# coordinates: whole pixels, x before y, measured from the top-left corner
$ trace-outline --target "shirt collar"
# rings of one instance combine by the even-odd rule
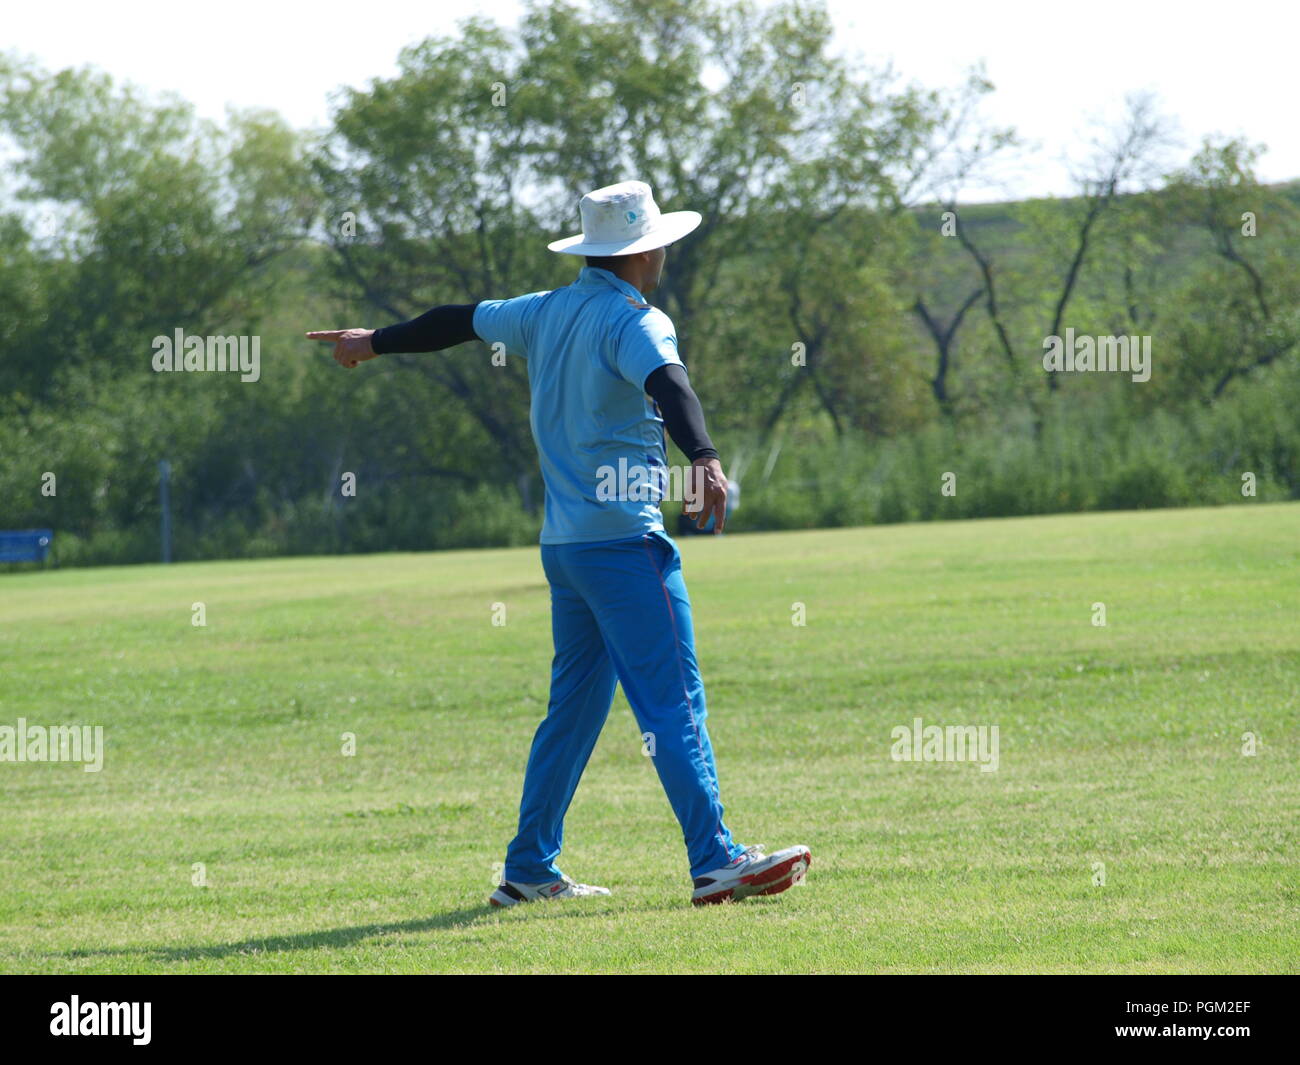
[[[585,266],[581,269],[575,284],[592,284],[605,283],[625,294],[639,304],[648,302],[645,296],[636,287],[606,269],[589,266]]]

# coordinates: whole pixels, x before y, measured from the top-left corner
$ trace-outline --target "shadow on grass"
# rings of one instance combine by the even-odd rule
[[[282,953],[323,948],[339,949],[353,946],[365,940],[389,936],[443,930],[478,924],[486,917],[502,917],[505,912],[485,904],[421,919],[383,924],[373,924],[279,936],[251,938],[239,942],[207,946],[157,947],[149,946],[59,951],[46,956],[70,959],[136,956],[156,962],[185,962]],[[610,909],[566,908],[539,911],[531,906],[524,911],[548,919],[610,916]]]
[[[51,955],[72,958],[137,955],[161,962],[173,962],[225,958],[235,956],[279,953],[322,948],[344,948],[372,938],[447,929],[474,922],[494,912],[490,906],[484,905],[420,919],[383,924],[373,924],[279,936],[251,938],[243,941],[209,946],[155,947],[150,946],[64,951]]]

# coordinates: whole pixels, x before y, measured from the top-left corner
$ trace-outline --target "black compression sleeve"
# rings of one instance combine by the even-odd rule
[[[372,348],[377,354],[429,352],[445,349],[477,338],[472,325],[473,313],[477,303],[460,305],[444,305],[435,307],[419,317],[403,323],[389,326],[376,330],[370,338]]]
[[[657,403],[668,433],[673,441],[691,462],[699,458],[719,458],[705,429],[703,411],[698,398],[691,387],[685,368],[678,364],[668,364],[658,368],[646,378],[644,389]]]

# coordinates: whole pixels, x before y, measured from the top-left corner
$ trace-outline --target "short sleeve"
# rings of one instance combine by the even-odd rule
[[[672,320],[656,308],[634,315],[619,335],[616,351],[617,371],[624,379],[643,389],[646,378],[659,367],[672,364],[683,365],[678,352],[676,332]]]
[[[479,302],[474,312],[472,322],[474,332],[482,341],[490,346],[498,343],[502,344],[507,352],[526,358],[532,331],[532,323],[542,298],[548,294],[548,289],[504,300],[486,300]]]

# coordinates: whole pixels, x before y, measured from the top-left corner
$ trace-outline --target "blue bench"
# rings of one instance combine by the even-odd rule
[[[53,530],[24,530],[22,531],[0,531],[0,562],[24,562],[28,561],[45,562],[53,536]]]

